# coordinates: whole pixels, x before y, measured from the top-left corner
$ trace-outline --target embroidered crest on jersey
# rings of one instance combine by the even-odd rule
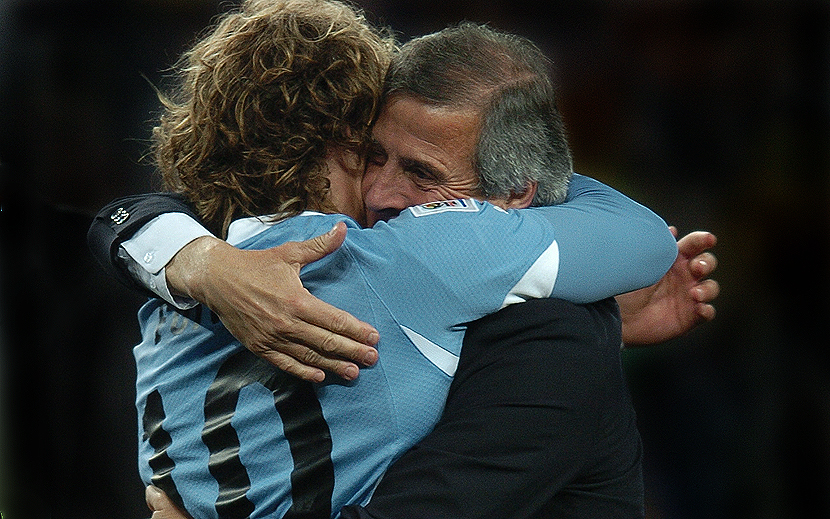
[[[416,206],[413,206],[409,208],[413,215],[417,217],[441,213],[450,211],[471,212],[477,212],[479,209],[475,201],[471,199],[457,199],[455,200],[449,200],[432,202]]]

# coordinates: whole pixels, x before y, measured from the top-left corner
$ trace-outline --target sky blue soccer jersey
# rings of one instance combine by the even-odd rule
[[[466,323],[528,298],[556,297],[576,302],[594,301],[653,284],[669,269],[677,254],[676,244],[665,223],[649,210],[599,182],[575,174],[566,203],[557,206],[506,211],[475,200],[453,200],[412,207],[393,220],[365,230],[346,217],[308,212],[276,223],[266,219],[247,218],[233,223],[228,240],[244,249],[262,249],[319,235],[344,219],[350,229],[340,250],[302,269],[301,280],[314,295],[375,326],[380,333],[378,364],[364,369],[354,383],[329,378],[324,384],[311,384],[287,375],[253,355],[235,340],[212,313],[199,307],[182,312],[154,298],[139,311],[143,340],[135,348],[139,426],[139,469],[144,483],[158,485],[196,517],[289,517],[308,510],[336,517],[344,504],[364,504],[389,465],[430,431],[440,415],[459,356]]]

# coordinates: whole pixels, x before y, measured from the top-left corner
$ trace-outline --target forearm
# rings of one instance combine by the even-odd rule
[[[200,271],[186,272],[177,272],[173,259],[179,257],[193,241],[208,240],[224,243],[214,237],[194,219],[184,213],[167,213],[159,216],[144,226],[131,238],[122,243],[120,254],[135,262],[130,267],[136,279],[144,281],[144,285],[161,298],[181,308],[192,306],[192,301],[182,301],[174,296],[188,295],[189,291],[188,287],[180,284],[182,277],[187,274],[197,275]],[[179,264],[186,264],[183,257]],[[173,275],[171,284],[171,269]]]

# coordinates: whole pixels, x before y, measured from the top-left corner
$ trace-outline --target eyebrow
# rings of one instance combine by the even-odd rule
[[[400,166],[406,171],[421,170],[428,174],[439,182],[444,182],[445,176],[442,172],[426,162],[405,157],[400,157],[399,162]]]
[[[444,181],[445,176],[442,172],[426,162],[406,157],[400,157],[398,163],[404,171],[412,171],[418,169],[422,170],[434,178],[439,183]],[[370,148],[371,152],[381,153],[388,158],[388,153],[383,145],[377,140],[373,138],[370,141]]]

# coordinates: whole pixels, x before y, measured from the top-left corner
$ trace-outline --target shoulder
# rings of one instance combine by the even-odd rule
[[[339,214],[326,214],[315,212],[307,211],[296,216],[288,218],[281,218],[277,215],[270,215],[245,218],[234,221],[229,228],[228,237],[228,242],[241,248],[259,249],[277,246],[288,241],[299,241],[309,239],[323,234],[331,229],[337,222],[344,221],[349,228],[359,228],[358,224],[352,219],[347,216]]]
[[[476,224],[505,222],[521,219],[520,212],[513,210],[507,211],[484,201],[469,199],[453,199],[451,200],[437,201],[410,207],[401,212],[399,216],[385,223],[381,222],[375,225],[374,229],[383,229],[387,227],[393,230],[399,229],[408,233],[420,231],[433,232],[438,229],[445,233],[450,232],[453,228],[474,229]]]

